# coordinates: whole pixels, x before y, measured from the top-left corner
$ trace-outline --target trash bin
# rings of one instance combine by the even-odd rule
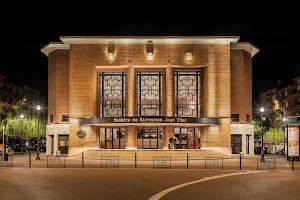
[[[4,161],[8,161],[8,154],[6,152],[4,155]]]

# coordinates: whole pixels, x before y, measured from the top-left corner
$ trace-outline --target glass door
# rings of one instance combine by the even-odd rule
[[[100,128],[100,133],[99,137],[100,139],[99,144],[99,148],[112,149],[125,149],[126,145],[126,128]]]
[[[158,147],[158,129],[156,128],[142,128],[143,139],[142,142],[142,148],[145,149],[157,149]]]
[[[61,153],[62,154],[68,154],[69,144],[69,136],[67,135],[60,135],[58,136],[59,144],[59,150]]]
[[[231,140],[232,154],[239,154],[241,151],[241,135],[231,135]]]

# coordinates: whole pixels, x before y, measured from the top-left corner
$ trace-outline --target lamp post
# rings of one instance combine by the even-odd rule
[[[22,113],[20,116],[22,122],[21,127],[22,132],[21,135],[20,142],[21,140],[20,144],[21,142],[20,146],[21,144],[21,152],[23,155],[23,145],[22,141],[23,129],[23,120],[24,116]]]
[[[283,117],[282,122],[283,120],[284,126],[284,143],[283,156],[287,155],[286,154],[287,148],[286,150],[286,145],[287,139],[286,141],[286,136],[287,132],[286,134],[286,128],[287,128],[285,123],[287,119],[285,118],[287,117]]]
[[[40,147],[39,143],[40,141],[40,140],[39,136],[40,138],[39,134],[40,136],[39,131],[39,111],[41,110],[41,106],[39,105],[37,105],[36,110],[37,108],[38,116],[38,125],[37,140],[37,153],[36,160],[40,160],[40,156],[39,155],[40,151],[39,153],[40,148],[39,150]]]
[[[260,162],[265,162],[264,155],[264,148],[263,133],[264,135],[263,130],[263,116],[264,108],[262,107],[261,106],[260,111],[262,116],[261,117],[261,135],[262,133],[261,139],[262,137],[261,142],[261,157]]]
[[[5,127],[4,124],[2,128],[3,128],[2,136],[3,136],[2,140],[3,138],[2,142],[3,146],[2,153],[3,162],[4,161],[5,147],[5,140],[4,142],[5,136],[4,138],[5,132]]]

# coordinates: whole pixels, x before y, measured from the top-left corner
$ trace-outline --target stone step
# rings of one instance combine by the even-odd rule
[[[189,160],[205,160],[206,157],[221,157],[226,158],[230,157],[219,152],[212,150],[102,150],[98,149],[100,150],[88,150],[84,152],[84,158],[86,159],[97,160],[101,160],[101,156],[106,156],[107,159],[112,159],[113,155],[119,157],[119,160],[123,160],[134,161],[135,157],[135,153],[136,153],[137,159],[138,161],[146,160],[150,161],[154,159],[152,158],[155,156],[169,157],[172,160],[186,160],[187,158],[187,153],[189,157]],[[83,156],[82,155],[82,154],[78,154],[74,156],[71,156],[74,158]]]

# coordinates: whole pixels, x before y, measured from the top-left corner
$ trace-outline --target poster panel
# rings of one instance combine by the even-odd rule
[[[291,155],[298,156],[299,156],[299,127],[293,126],[289,126],[288,129],[288,156],[293,156]]]

